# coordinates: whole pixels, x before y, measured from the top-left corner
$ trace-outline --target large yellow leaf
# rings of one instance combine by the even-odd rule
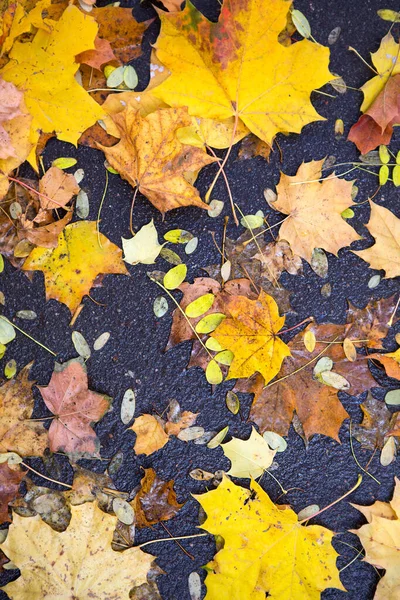
[[[289,347],[276,335],[283,326],[285,319],[279,315],[278,307],[274,299],[262,290],[257,300],[251,300],[243,296],[232,296],[225,308],[227,316],[217,328],[212,335],[220,344],[224,348],[233,352],[234,358],[229,370],[227,379],[249,377],[256,372],[261,373],[267,383],[279,372],[283,358],[290,355]]]
[[[298,255],[310,262],[314,248],[322,248],[336,255],[340,248],[349,245],[360,237],[352,227],[341,217],[341,213],[346,209],[354,205],[351,196],[353,182],[331,176],[322,182],[318,181],[322,176],[321,171],[324,160],[304,163],[300,166],[295,176],[289,176],[282,173],[277,189],[278,199],[271,206],[289,217],[281,225],[279,232],[279,239],[288,241],[294,254]]]
[[[58,22],[52,22],[52,32],[39,30],[32,41],[27,43],[15,42],[9,54],[11,61],[2,69],[2,75],[5,80],[13,83],[24,92],[24,101],[29,112],[33,118],[30,139],[33,144],[37,144],[40,132],[47,133],[55,133],[59,139],[75,144],[82,132],[103,116],[103,110],[78,83],[74,78],[79,66],[75,61],[75,55],[93,48],[98,26],[90,16],[85,15],[74,6],[70,5],[66,9]],[[33,149],[29,157],[31,164],[35,166],[36,162]]]
[[[322,119],[310,103],[310,95],[313,89],[319,88],[333,78],[328,68],[330,50],[306,39],[286,47],[278,43],[278,35],[285,28],[287,15],[290,5],[284,0],[225,0],[218,23],[209,22],[189,1],[182,12],[172,13],[159,12],[161,21],[161,31],[155,46],[158,59],[171,71],[171,75],[151,92],[171,106],[188,106],[190,115],[220,120],[236,117],[252,132],[270,145],[277,132],[300,132],[303,126],[313,121]]]
[[[39,515],[31,518],[22,517],[14,513],[13,518],[6,541],[0,546],[9,559],[14,562],[21,571],[20,577],[6,586],[6,591],[11,600],[42,600],[46,598],[59,599],[75,598],[80,600],[129,599],[130,590],[147,582],[147,576],[154,557],[137,548],[129,548],[122,552],[112,551],[111,544],[117,519],[99,509],[96,502],[88,502],[79,506],[71,506],[72,517],[68,528],[60,533],[55,531],[42,520]]]
[[[370,219],[367,228],[371,234],[375,239],[375,244],[371,247],[364,250],[353,252],[369,263],[371,268],[379,270],[384,269],[386,278],[396,277],[400,275],[400,219],[395,216],[391,211],[370,201],[371,211]]]
[[[46,299],[52,298],[64,303],[74,312],[79,305],[84,295],[89,293],[94,281],[98,274],[116,273],[127,274],[127,270],[122,260],[122,251],[102,234],[97,235],[96,222],[86,221],[80,221],[66,226],[58,239],[58,247],[51,249],[38,247],[33,249],[23,265],[23,269],[29,271],[40,270],[44,272],[46,288]]]
[[[158,210],[164,213],[169,210],[191,205],[207,209],[207,205],[203,203],[198,192],[189,181],[188,172],[196,172],[206,165],[215,161],[202,149],[183,144],[178,139],[177,132],[180,128],[192,125],[186,108],[175,108],[158,109],[145,117],[128,105],[124,111],[113,115],[113,119],[120,133],[120,142],[112,147],[100,146],[104,152],[109,163],[133,186],[146,196]]]
[[[330,586],[344,590],[335,564],[338,555],[331,544],[333,533],[318,525],[305,526],[300,524],[295,513],[289,508],[275,506],[268,496],[256,482],[251,481],[251,492],[235,484],[225,477],[217,489],[195,497],[208,515],[202,528],[213,534],[222,536],[226,543],[207,566],[208,572],[206,580],[207,591],[206,600],[265,600],[267,593],[269,598],[276,600],[319,600],[321,592]]]
[[[387,570],[385,574],[379,581],[374,600],[395,600],[400,597],[400,489],[400,482],[396,477],[393,497],[390,503],[376,502],[371,506],[352,505],[364,514],[369,523],[352,532],[357,534],[366,551],[364,560],[378,568]]]

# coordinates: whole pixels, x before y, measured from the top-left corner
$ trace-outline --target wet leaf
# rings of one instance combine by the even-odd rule
[[[303,339],[305,347],[309,352],[313,352],[315,348],[316,342],[315,333],[314,335],[313,331],[309,330],[305,334]]]
[[[180,431],[177,436],[179,440],[187,442],[192,441],[198,439],[203,436],[205,432],[203,427],[195,426],[193,427],[189,427]]]
[[[335,27],[330,33],[328,37],[328,43],[329,45],[333,45],[338,40],[341,33],[341,28],[339,27]]]
[[[178,502],[174,488],[174,480],[164,481],[158,477],[155,471],[151,469],[145,469],[144,475],[141,481],[140,489],[131,503],[136,515],[136,526],[140,528],[144,527],[148,527],[175,517],[178,512],[183,505]]]
[[[136,71],[132,65],[129,65],[124,68],[123,75],[123,81],[128,88],[132,90],[133,90],[137,87],[138,83],[138,76]]]
[[[397,451],[396,443],[394,437],[390,436],[386,441],[382,449],[380,457],[380,462],[383,467],[390,465],[394,461],[396,457]]]
[[[11,323],[6,318],[1,316],[0,319],[0,343],[4,345],[8,344],[11,341],[15,338],[16,334],[15,330]]]
[[[277,433],[270,431],[265,431],[263,434],[263,438],[267,443],[271,449],[279,453],[285,451],[287,447],[287,443],[285,439]]]
[[[346,357],[349,361],[353,362],[357,360],[357,352],[356,348],[354,344],[349,338],[345,338],[343,345],[344,352]]]
[[[160,252],[160,256],[165,260],[171,264],[176,265],[182,264],[182,260],[179,255],[175,252],[168,248],[163,247],[161,251]]]
[[[35,320],[37,317],[37,313],[31,310],[21,310],[16,313],[16,317],[26,320]]]
[[[189,472],[189,476],[193,479],[199,481],[209,481],[214,478],[214,473],[211,473],[203,470],[203,469],[198,468]]]
[[[197,237],[194,237],[186,244],[185,249],[185,253],[188,255],[194,253],[197,248],[199,240]]]
[[[312,269],[316,274],[322,278],[327,277],[328,271],[328,259],[323,249],[319,248],[314,248],[312,255],[310,265]]]
[[[333,367],[333,362],[331,358],[329,357],[323,356],[325,357],[320,358],[315,364],[313,371],[314,375],[317,376],[321,374],[323,372],[330,371]]]
[[[221,268],[221,277],[223,281],[224,282],[228,281],[230,277],[231,273],[231,263],[229,260],[225,262],[224,263]]]
[[[163,246],[158,243],[158,235],[153,219],[145,225],[137,232],[135,236],[129,239],[122,238],[122,243],[124,254],[124,260],[131,265],[135,265],[139,263],[144,264],[153,264],[160,253]]]
[[[201,586],[201,581],[200,577],[197,572],[193,572],[189,574],[188,581],[188,587],[190,596],[190,600],[201,600],[201,593],[202,595]]]
[[[291,16],[294,24],[297,30],[301,36],[307,39],[311,36],[311,30],[310,25],[307,19],[304,14],[300,11],[296,9],[291,9]]]
[[[197,333],[202,334],[207,334],[215,331],[216,329],[222,322],[225,318],[225,315],[222,313],[214,313],[207,315],[200,320],[196,325],[195,329]]]
[[[350,388],[350,384],[344,377],[339,374],[332,371],[324,371],[320,373],[321,381],[325,384],[335,388],[339,390],[347,390]]]
[[[242,226],[248,229],[256,229],[262,226],[264,222],[264,216],[262,215],[257,214],[255,215],[247,215],[241,218],[240,222]]]

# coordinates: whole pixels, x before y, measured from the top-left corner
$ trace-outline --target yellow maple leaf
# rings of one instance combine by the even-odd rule
[[[361,88],[364,95],[364,99],[360,110],[365,113],[371,106],[376,98],[385,87],[390,77],[394,76],[400,73],[400,61],[398,60],[399,52],[399,45],[395,40],[390,32],[382,39],[379,49],[375,53],[371,53],[371,59],[379,75],[377,75],[365,83]]]
[[[325,528],[317,525],[305,526],[299,522],[296,514],[289,508],[275,506],[269,497],[255,481],[251,481],[251,491],[236,485],[225,476],[217,489],[195,497],[208,516],[201,528],[215,535],[223,536],[225,542],[224,546],[207,566],[208,574],[206,580],[207,591],[206,600],[265,600],[266,595],[277,600],[319,600],[321,592],[330,586],[344,590],[335,563],[338,555],[330,543],[334,534]]]
[[[98,238],[95,221],[80,221],[66,226],[58,238],[58,244],[56,248],[34,248],[23,265],[23,269],[29,271],[40,270],[44,272],[46,288],[46,299],[52,298],[64,303],[74,312],[79,305],[84,295],[89,293],[94,281],[98,274],[116,273],[127,274],[127,270],[122,260],[122,251],[102,234]]]
[[[144,117],[136,110],[129,106],[123,111],[112,116],[120,132],[120,142],[112,147],[101,147],[112,167],[150,200],[155,207],[163,213],[179,207],[191,205],[207,209],[208,207],[201,199],[198,192],[188,180],[187,172],[196,172],[206,165],[215,161],[202,149],[183,144],[179,140],[176,134],[177,130],[191,124],[186,108],[175,108],[159,109]]]
[[[361,238],[352,227],[342,218],[341,213],[346,209],[354,205],[351,195],[353,182],[331,176],[322,182],[318,181],[321,177],[323,160],[304,163],[300,166],[295,176],[289,176],[282,173],[277,189],[278,199],[270,206],[279,211],[289,216],[282,224],[279,231],[279,239],[288,241],[293,252],[300,256],[310,263],[314,248],[322,248],[336,256],[340,248],[348,245]]]
[[[165,446],[169,439],[169,435],[165,431],[162,424],[153,415],[145,414],[135,419],[133,425],[129,428],[136,433],[136,439],[134,449],[137,454],[142,454],[149,455],[155,452]]]
[[[387,570],[385,574],[379,581],[374,600],[394,600],[400,597],[400,511],[400,482],[396,477],[393,498],[389,503],[377,502],[371,506],[361,506],[353,504],[354,507],[364,514],[368,522],[359,529],[351,531],[359,537],[366,552],[364,560],[378,568]]]
[[[251,478],[259,478],[272,464],[276,451],[271,449],[268,444],[253,426],[251,434],[248,440],[243,440],[233,437],[231,441],[221,444],[224,453],[231,462],[231,467],[228,474],[234,477]]]
[[[60,533],[55,531],[42,520],[39,515],[30,518],[22,517],[14,513],[6,541],[0,546],[9,559],[15,563],[21,572],[21,576],[6,586],[6,591],[11,600],[41,600],[45,598],[79,598],[79,600],[100,600],[106,598],[129,599],[130,590],[147,582],[147,574],[151,568],[154,557],[137,548],[128,548],[123,553],[112,550],[111,545],[114,530],[117,523],[117,518],[100,510],[95,502],[90,502],[77,506],[70,506],[72,517],[68,528]]]
[[[18,88],[24,91],[24,100],[27,108],[33,119],[30,134],[30,141],[36,146],[40,133],[55,133],[59,139],[75,144],[83,131],[103,116],[104,112],[101,108],[78,83],[74,78],[79,66],[74,57],[85,50],[93,49],[98,26],[90,16],[84,14],[71,4],[66,9],[57,23],[48,19],[46,23],[52,23],[51,32],[39,30],[32,41],[27,43],[15,42],[9,54],[10,60],[1,72],[4,79],[15,84]],[[34,167],[36,164],[34,148],[27,159]]]
[[[352,251],[357,255],[364,260],[369,263],[371,268],[379,270],[384,269],[386,278],[396,277],[400,275],[400,219],[395,216],[391,211],[370,201],[371,211],[370,220],[366,227],[375,239],[375,243],[372,247],[359,251]]]
[[[284,0],[233,0],[222,5],[220,20],[216,23],[209,22],[189,1],[183,11],[175,13],[159,12],[161,23],[161,31],[155,46],[158,59],[171,71],[171,75],[151,92],[171,106],[188,106],[189,115],[219,120],[226,120],[234,117],[256,135],[270,145],[277,132],[300,132],[303,126],[315,120],[322,120],[310,102],[310,93],[330,81],[333,77],[328,68],[330,50],[308,40],[303,40],[286,48],[278,42],[278,35],[286,26],[289,4]]]
[[[227,316],[216,329],[212,335],[224,349],[228,349],[235,355],[226,379],[251,377],[255,372],[261,373],[267,383],[277,374],[285,357],[290,355],[290,351],[287,345],[276,335],[282,327],[285,321],[285,317],[281,317],[275,300],[262,290],[257,300],[251,300],[243,296],[233,296],[228,302],[225,308]]]

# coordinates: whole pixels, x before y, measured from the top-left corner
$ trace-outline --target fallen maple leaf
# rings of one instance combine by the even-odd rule
[[[302,425],[307,439],[317,433],[329,436],[339,441],[339,430],[344,420],[349,416],[338,399],[337,390],[314,379],[313,374],[315,362],[309,362],[324,350],[324,356],[330,357],[334,363],[334,370],[345,378],[350,384],[349,394],[357,395],[376,385],[368,367],[367,360],[351,362],[346,359],[342,344],[333,344],[327,348],[330,341],[343,341],[346,336],[347,326],[328,324],[317,325],[313,323],[289,342],[291,356],[286,358],[276,380],[266,387],[262,376],[236,383],[236,390],[255,394],[249,418],[257,424],[261,432],[271,430],[281,435],[287,435],[295,411]],[[304,337],[310,330],[318,341],[312,353],[305,349]]]
[[[7,145],[12,147],[12,151],[7,158],[0,158],[0,201],[7,193],[11,184],[8,177],[13,170],[18,168],[26,159],[30,153],[32,148],[32,144],[29,138],[29,134],[32,120],[32,117],[27,113],[24,107],[24,113],[18,117],[7,121],[3,121],[2,126],[3,132],[2,139],[4,139],[4,131],[7,137]]]
[[[172,518],[175,516],[183,505],[177,502],[176,494],[173,487],[174,481],[164,481],[158,478],[153,468],[145,469],[144,475],[141,481],[140,489],[131,504],[135,512],[135,523],[137,527],[147,527]]]
[[[135,235],[135,236],[129,239],[122,238],[122,243],[124,254],[124,259],[128,264],[135,265],[139,263],[144,264],[153,264],[160,253],[164,244],[159,244],[158,239],[158,235],[153,219],[141,228]]]
[[[395,316],[394,312],[396,305],[396,296],[376,300],[371,300],[363,310],[353,306],[349,301],[346,322],[352,326],[347,330],[347,336],[352,338],[355,346],[365,346],[368,348],[383,349],[382,341],[388,333],[391,326],[397,322],[399,317]],[[359,343],[355,340],[368,340]]]
[[[262,140],[258,138],[253,134],[248,134],[242,141],[238,153],[238,160],[247,160],[255,157],[260,156],[269,161],[270,156],[271,152],[271,146]]]
[[[20,107],[22,101],[23,95],[13,84],[5,81],[0,77],[0,159],[5,159],[16,156],[15,151],[10,136],[2,124],[4,123],[22,115]]]
[[[387,375],[393,378],[400,379],[400,348],[394,352],[390,353],[376,353],[368,355],[368,358],[379,361],[384,367]]]
[[[273,598],[292,598],[298,600],[317,600],[323,590],[333,586],[344,591],[336,565],[337,554],[331,544],[333,533],[327,529],[317,525],[303,526],[291,508],[276,506],[255,480],[250,482],[250,490],[237,486],[225,476],[217,489],[195,497],[207,514],[207,520],[200,526],[211,534],[222,536],[225,542],[223,547],[207,566],[207,598],[227,599],[232,598],[264,598],[267,594]]]
[[[384,269],[386,278],[396,277],[400,275],[400,219],[396,217],[393,213],[386,208],[370,201],[371,213],[369,222],[366,226],[368,230],[375,239],[375,243],[372,247],[359,251],[352,251],[357,255],[364,260],[369,263],[371,268],[379,270]]]
[[[384,401],[378,400],[372,396],[369,390],[366,400],[360,405],[363,415],[363,419],[361,424],[355,424],[352,429],[353,435],[360,443],[365,448],[371,450],[382,449],[385,444],[388,435],[398,435],[393,432],[400,428],[400,414],[390,412],[387,407]],[[400,430],[397,434],[400,435]]]
[[[68,174],[58,167],[51,167],[40,180],[39,185],[39,190],[42,195],[40,199],[41,210],[48,211],[55,209],[64,207],[71,200],[73,196],[78,194],[80,189],[73,174]],[[35,219],[36,222],[41,222],[37,215]]]
[[[115,56],[109,41],[101,38],[97,36],[94,41],[95,48],[92,50],[87,50],[81,53],[76,56],[76,61],[81,64],[85,64],[97,70],[101,70],[102,65],[111,61],[116,60],[116,56]]]
[[[25,475],[26,472],[22,471],[17,466],[17,469],[11,469],[6,462],[5,463],[0,464],[0,524],[10,521],[8,505],[10,502],[16,498],[20,484]]]
[[[7,538],[1,547],[10,560],[14,562],[21,571],[20,577],[6,586],[6,592],[12,600],[53,597],[66,598],[73,596],[82,600],[100,600],[107,598],[129,599],[129,590],[146,582],[146,577],[151,567],[154,557],[137,548],[128,548],[122,553],[110,549],[117,518],[101,511],[94,502],[71,507],[72,517],[69,527],[62,533],[55,532],[38,517],[25,518],[15,514]]]
[[[362,154],[366,154],[380,145],[387,145],[390,143],[393,132],[393,127],[390,123],[383,132],[380,126],[367,114],[361,116],[357,122],[351,128],[347,139],[355,143]]]
[[[136,433],[136,439],[134,447],[135,454],[142,454],[149,455],[164,447],[170,437],[165,433],[163,425],[157,418],[149,414],[145,414],[135,419],[134,424],[129,428]]]
[[[21,456],[41,456],[48,445],[48,437],[47,432],[40,422],[29,421],[34,407],[34,400],[32,394],[32,387],[34,382],[28,380],[31,365],[27,365],[19,373],[16,378],[6,382],[0,388],[0,452],[6,452],[11,451],[15,452]]]
[[[285,0],[248,0],[242,1],[224,2],[218,23],[209,22],[190,2],[182,12],[167,13],[160,11],[161,31],[155,46],[158,59],[172,74],[151,92],[171,106],[187,106],[192,116],[223,120],[234,117],[270,146],[277,132],[300,132],[303,126],[321,118],[310,103],[310,93],[330,81],[333,77],[328,68],[329,50],[305,39],[286,48],[278,42],[278,36],[285,27],[289,8]]]
[[[233,437],[231,441],[220,445],[225,455],[231,462],[231,467],[227,474],[236,477],[256,479],[262,475],[272,464],[276,451],[271,449],[268,444],[253,426],[249,440],[243,440]]]
[[[217,340],[223,348],[231,351],[235,358],[230,366],[227,379],[249,377],[257,371],[263,376],[266,382],[270,381],[278,372],[285,357],[291,355],[287,345],[276,335],[284,324],[286,318],[279,316],[277,304],[272,297],[261,291],[257,300],[251,300],[243,296],[234,296],[227,302],[226,309],[228,315],[211,335]]]
[[[9,55],[11,60],[2,70],[1,75],[7,81],[11,82],[24,91],[24,99],[27,109],[33,118],[30,133],[30,140],[35,146],[39,139],[39,132],[55,133],[59,139],[76,144],[81,133],[104,115],[103,110],[74,79],[79,66],[74,57],[81,52],[94,48],[94,42],[97,32],[97,25],[93,18],[81,12],[74,6],[68,5],[58,22],[52,22],[49,32],[39,30],[32,41],[27,43],[15,42]],[[36,163],[34,149],[27,158],[34,167]],[[69,34],[74,30],[74,36]]]
[[[346,209],[354,205],[351,194],[353,183],[334,176],[320,182],[324,160],[304,163],[300,166],[295,176],[289,176],[282,173],[277,189],[278,198],[271,206],[276,210],[289,216],[282,224],[279,231],[279,239],[288,241],[293,253],[300,256],[310,263],[314,248],[321,248],[336,255],[341,247],[347,246],[360,237],[352,227],[341,217],[341,213]]]
[[[122,260],[122,251],[108,240],[103,234],[97,234],[95,221],[80,221],[66,226],[59,236],[58,245],[55,249],[36,248],[30,253],[22,268],[27,271],[40,270],[44,272],[46,288],[46,299],[53,298],[67,305],[72,313],[76,310],[85,294],[88,294],[98,274],[116,273],[128,274]]]
[[[75,358],[62,365],[55,368],[48,386],[39,388],[45,404],[55,416],[51,423],[49,431],[50,450],[54,452],[61,451],[76,457],[99,456],[100,443],[91,425],[100,420],[109,409],[111,400],[108,396],[88,390],[88,380],[85,367]]]
[[[114,115],[113,119],[121,134],[121,141],[113,147],[100,146],[110,164],[134,187],[146,196],[157,209],[164,213],[175,208],[192,205],[206,209],[207,205],[201,200],[198,192],[189,181],[187,177],[188,172],[197,172],[204,166],[216,161],[202,149],[182,144],[177,137],[177,131],[181,128],[192,124],[185,108],[169,109],[161,109],[143,118],[137,110],[127,107],[124,111]]]
[[[399,597],[400,589],[400,554],[399,550],[400,542],[400,522],[399,518],[400,508],[400,481],[395,477],[395,487],[392,500],[388,503],[378,502],[366,507],[353,504],[352,506],[364,514],[369,523],[356,530],[350,531],[358,536],[365,550],[365,561],[378,568],[386,570],[384,576],[380,579],[373,600],[394,600]]]

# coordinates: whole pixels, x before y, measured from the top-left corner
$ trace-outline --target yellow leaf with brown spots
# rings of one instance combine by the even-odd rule
[[[88,294],[98,274],[128,274],[122,259],[122,251],[102,234],[97,235],[96,222],[92,221],[80,221],[66,226],[59,236],[57,248],[51,249],[38,247],[33,249],[23,265],[23,270],[30,271],[40,270],[44,272],[47,299],[55,299],[67,305],[72,313],[76,310],[84,295]]]

